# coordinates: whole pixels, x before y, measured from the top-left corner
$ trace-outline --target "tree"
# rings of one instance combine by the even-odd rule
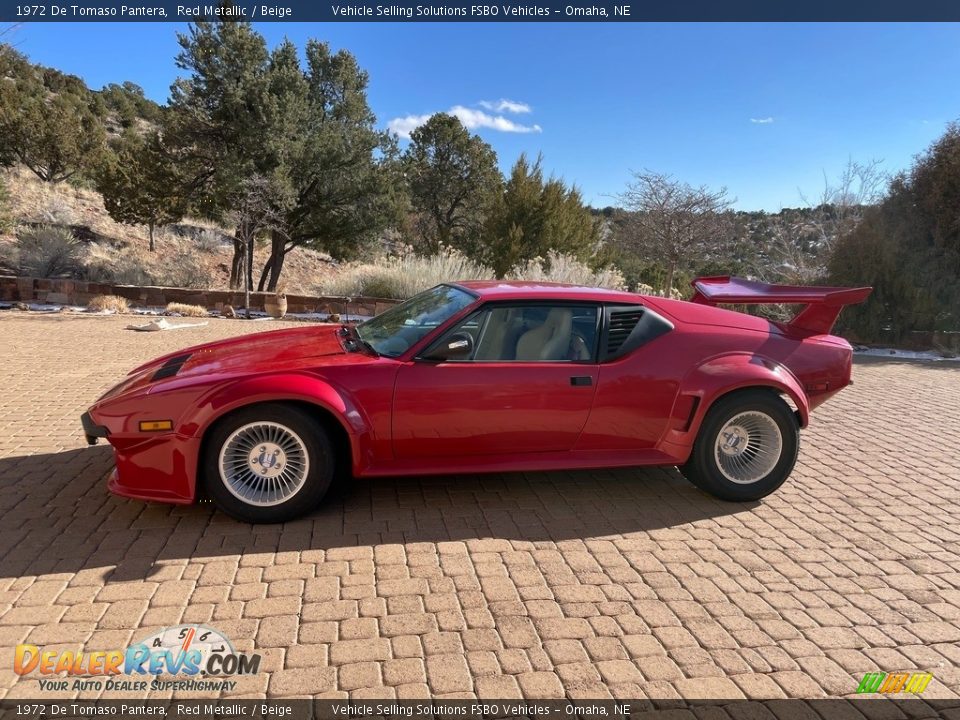
[[[632,219],[631,238],[634,247],[653,261],[662,263],[667,270],[663,289],[668,295],[673,288],[674,277],[678,269],[705,262],[735,243],[736,237],[728,212],[732,200],[728,198],[726,187],[715,191],[704,186],[694,187],[669,175],[646,170],[634,174],[634,179],[619,197],[623,207],[635,213]]]
[[[943,135],[922,155],[918,157],[910,170],[899,174],[891,180],[886,194],[878,205],[864,209],[862,222],[837,240],[829,265],[831,283],[847,285],[871,285],[875,290],[864,304],[849,308],[840,318],[841,327],[852,329],[862,341],[899,342],[913,331],[955,330],[960,322],[960,152],[960,124],[951,122]]]
[[[12,161],[22,162],[43,181],[56,183],[69,179],[77,173],[95,167],[105,146],[105,133],[101,119],[95,112],[95,105],[89,92],[76,92],[70,89],[51,94],[37,78],[22,78],[0,82],[0,159],[8,164]]]
[[[821,251],[824,258],[829,258],[835,239],[849,234],[861,221],[867,208],[878,202],[889,179],[881,167],[882,161],[875,159],[861,163],[850,158],[834,182],[824,172],[824,186],[818,198],[811,199],[801,192],[801,199],[815,212],[810,220],[817,232]]]
[[[154,123],[160,122],[161,110],[158,105],[146,97],[142,88],[133,82],[126,81],[121,84],[111,83],[103,87],[99,94],[103,101],[106,109],[116,113],[121,125],[125,128],[133,128],[139,118]]]
[[[10,205],[10,197],[3,177],[0,177],[0,234],[12,228],[13,223]]]
[[[260,287],[276,288],[287,252],[304,245],[345,256],[385,223],[388,193],[380,167],[392,154],[388,137],[374,129],[375,118],[366,101],[367,77],[347,51],[331,52],[328,45],[311,40],[305,50],[306,68],[301,67],[295,45],[284,41],[271,53],[249,23],[197,23],[180,40],[183,49],[177,64],[192,74],[174,85],[168,124],[169,132],[180,147],[191,177],[192,203],[199,213],[221,222],[244,217],[237,225],[231,285],[236,288],[245,265],[247,288],[252,287],[253,243],[258,236],[270,235],[271,253],[261,276]],[[282,218],[282,222],[259,223],[268,214],[243,210],[265,203],[270,207],[269,217]],[[257,202],[251,203],[250,192],[255,186]]]
[[[172,86],[169,110],[165,115],[164,137],[175,147],[188,179],[186,186],[192,211],[212,220],[225,223],[228,214],[244,198],[246,182],[255,175],[269,175],[268,156],[263,152],[267,127],[264,117],[269,55],[263,37],[254,31],[250,22],[201,21],[191,24],[187,33],[177,35],[181,50],[176,59],[177,66],[189,73],[188,77],[177,79]],[[234,256],[231,268],[230,286],[237,289],[244,280],[240,270],[245,264],[248,269],[246,285],[252,285],[249,257],[244,263],[244,252],[252,256],[253,238],[241,235],[239,229],[234,241]]]
[[[321,250],[340,258],[351,258],[370,239],[396,217],[398,203],[393,193],[397,180],[395,148],[389,135],[375,130],[375,117],[366,101],[367,74],[359,68],[354,57],[345,51],[333,53],[327,44],[312,40],[306,46],[306,70],[300,70],[293,45],[280,45],[273,55],[269,77],[270,110],[268,114],[275,180],[283,189],[284,222],[271,230],[271,252],[262,274],[259,287],[275,291],[286,255],[298,246]]]
[[[522,153],[514,166],[502,194],[492,208],[487,226],[485,260],[502,277],[514,266],[538,257],[547,258],[550,252],[576,256],[582,260],[588,259],[600,241],[600,224],[583,205],[579,190],[568,187],[558,179],[543,180],[542,156],[532,165]]]
[[[280,191],[271,178],[256,175],[245,180],[242,187],[242,194],[227,219],[237,228],[237,237],[242,239],[244,246],[242,271],[245,277],[249,277],[253,258],[253,242],[259,233],[266,232],[286,234],[285,217],[278,201]],[[252,288],[245,283],[245,307],[249,318],[249,293]],[[261,277],[261,291],[263,282]]]
[[[177,162],[164,145],[161,135],[155,132],[145,138],[133,132],[128,132],[123,137],[117,149],[104,163],[96,179],[97,190],[102,194],[107,211],[114,220],[121,223],[147,225],[149,232],[149,250],[155,251],[154,231],[156,227],[176,222],[182,218],[186,209],[182,191],[183,181],[177,168]]]
[[[411,133],[411,143],[403,158],[413,208],[418,214],[416,246],[425,254],[437,253],[441,245],[455,247],[474,257],[481,252],[481,235],[487,214],[500,189],[502,182],[494,150],[478,136],[470,134],[458,118],[439,112]]]

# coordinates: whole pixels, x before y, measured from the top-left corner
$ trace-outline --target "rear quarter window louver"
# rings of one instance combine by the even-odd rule
[[[603,361],[611,361],[624,356],[673,329],[672,323],[648,307],[638,306],[608,306],[605,311],[605,327],[601,347],[603,354]]]
[[[623,311],[611,311],[610,315],[606,351],[608,355],[612,355],[618,352],[629,337],[640,320],[643,314],[643,309]]]

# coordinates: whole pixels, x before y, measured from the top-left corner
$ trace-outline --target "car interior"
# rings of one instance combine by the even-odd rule
[[[598,327],[598,308],[594,306],[538,306],[490,307],[467,319],[450,333],[466,332],[473,338],[475,351],[468,361],[496,362],[501,361],[590,361],[594,359]]]

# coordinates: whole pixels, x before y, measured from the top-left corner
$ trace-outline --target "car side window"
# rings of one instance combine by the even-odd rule
[[[470,356],[462,358],[460,362],[594,362],[596,358],[599,308],[592,305],[552,304],[524,304],[520,305],[491,305],[470,316],[446,333],[438,344],[455,335],[466,333],[473,339],[473,348]]]

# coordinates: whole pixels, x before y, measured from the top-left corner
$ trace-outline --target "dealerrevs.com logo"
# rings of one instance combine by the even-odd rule
[[[20,644],[15,648],[14,671],[21,676],[39,674],[40,690],[129,690],[134,691],[155,690],[231,690],[237,683],[224,679],[233,676],[256,674],[259,670],[261,655],[236,652],[230,640],[216,629],[200,625],[182,625],[164,629],[122,649],[87,651],[55,651],[28,644]],[[163,676],[175,676],[167,680]]]

